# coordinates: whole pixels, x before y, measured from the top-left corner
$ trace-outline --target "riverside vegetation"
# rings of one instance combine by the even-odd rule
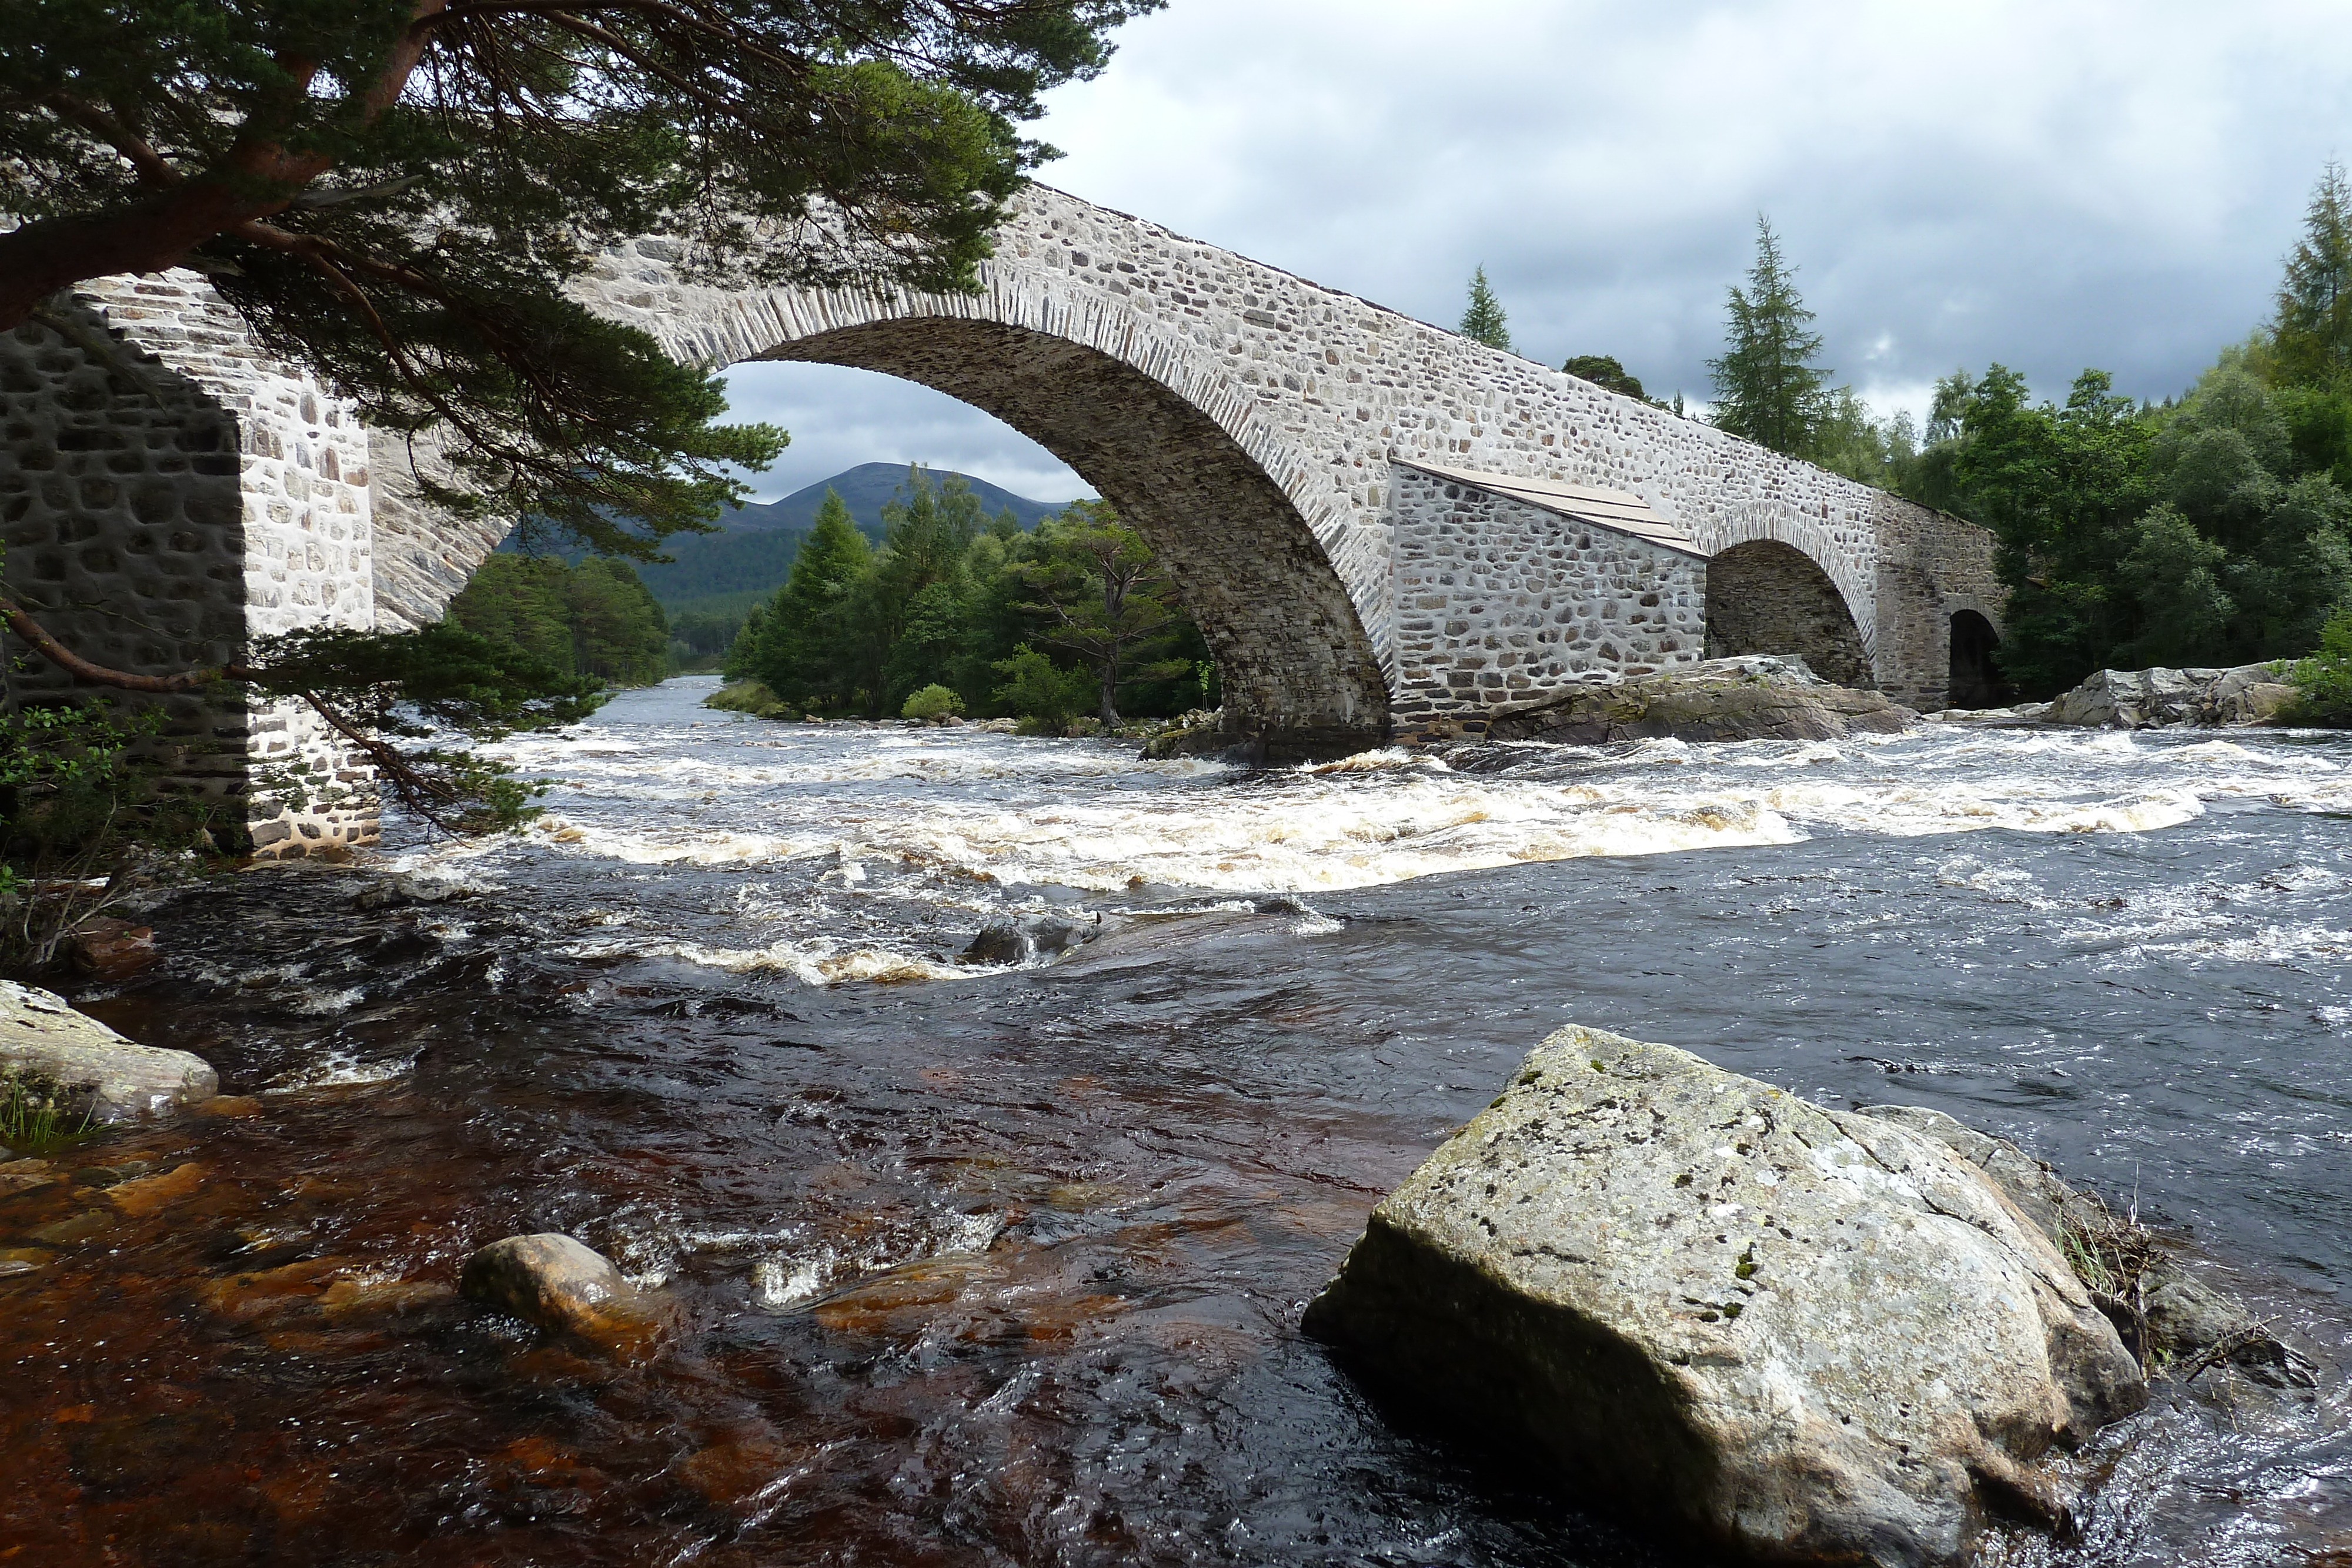
[[[1755,259],[1744,285],[1729,289],[1726,349],[1710,365],[1717,399],[1708,415],[1719,428],[1980,524],[1997,538],[1999,571],[2011,594],[1995,663],[2019,696],[2048,699],[2101,669],[2159,665],[2226,667],[2277,659],[2305,694],[2297,720],[2352,726],[2352,185],[2332,162],[2314,190],[2302,233],[2286,259],[2270,319],[2218,360],[2184,395],[2152,403],[2116,393],[2109,371],[2084,369],[2061,402],[2033,400],[2023,375],[2000,363],[1940,379],[1924,431],[1906,412],[1884,418],[1818,361],[1823,344],[1776,233],[1759,217]],[[1463,329],[1507,347],[1501,309],[1479,274]],[[1563,368],[1632,396],[1641,384],[1607,356],[1580,356]]]
[[[971,491],[954,476],[937,485],[915,468],[900,498],[884,507],[885,538],[877,549],[856,528],[839,497],[829,493],[784,584],[749,617],[726,657],[727,686],[711,705],[772,716],[945,717],[960,714],[1011,716],[1043,732],[1060,733],[1081,722],[1114,728],[1135,717],[1179,715],[1216,704],[1216,673],[1206,644],[1150,549],[1104,501],[1078,502],[1024,533],[1008,511],[988,519]]]

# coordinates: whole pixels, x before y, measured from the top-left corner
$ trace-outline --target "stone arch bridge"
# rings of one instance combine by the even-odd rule
[[[857,366],[919,381],[996,414],[1066,460],[1156,545],[1218,654],[1231,723],[1280,754],[1352,747],[1398,735],[1478,732],[1491,716],[1593,673],[1657,669],[1718,653],[1798,652],[1828,675],[1932,706],[1975,689],[2001,609],[1988,537],[1970,526],[1528,361],[1046,187],[1024,193],[971,297],[719,288],[684,282],[670,242],[648,237],[607,256],[580,287],[593,307],[705,363],[791,359]],[[249,637],[309,623],[406,626],[433,620],[497,538],[421,507],[397,444],[376,440],[307,374],[263,357],[236,314],[191,273],[107,280],[79,293],[68,331],[32,324],[0,340],[0,504],[7,580],[71,646],[120,668],[163,670],[229,656]],[[254,837],[264,853],[297,853],[373,833],[368,782],[299,710],[215,715],[190,698],[173,716],[181,733],[205,737],[189,768],[195,786],[236,796],[259,769],[301,759],[348,785],[351,799],[258,808]],[[17,674],[7,700],[39,699],[56,677]]]

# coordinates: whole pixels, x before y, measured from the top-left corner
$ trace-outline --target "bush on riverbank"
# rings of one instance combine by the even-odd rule
[[[908,696],[901,708],[900,716],[908,719],[931,720],[961,716],[963,711],[962,699],[944,685],[934,684],[923,687]]]
[[[755,679],[745,679],[726,684],[703,700],[703,706],[724,711],[740,712],[766,719],[793,719],[800,716],[797,711],[781,700],[762,683]]]
[[[2294,666],[2288,677],[2299,695],[2291,716],[2295,722],[2329,727],[2352,728],[2352,605],[2338,609],[2325,624],[2317,651]]]

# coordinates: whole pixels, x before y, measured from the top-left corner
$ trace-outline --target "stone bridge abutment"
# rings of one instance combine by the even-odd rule
[[[1987,537],[1967,524],[1344,294],[1042,186],[1019,200],[974,294],[943,297],[714,287],[688,280],[672,242],[644,238],[606,256],[577,287],[594,310],[647,331],[677,356],[717,366],[765,358],[854,365],[922,382],[993,413],[1069,463],[1159,549],[1218,657],[1234,727],[1299,750],[1337,750],[1401,733],[1476,732],[1487,713],[1591,673],[1659,668],[1720,652],[1801,652],[1836,678],[1874,685],[1912,705],[1942,706],[1963,661],[1977,692],[2002,605]],[[370,435],[304,374],[262,359],[233,313],[192,274],[82,290],[83,341],[29,326],[0,342],[7,423],[0,463],[8,577],[91,647],[159,666],[299,623],[410,626],[431,621],[497,541],[491,528],[439,517],[417,502],[402,446]],[[223,789],[272,747],[332,775],[352,769],[294,715],[257,712],[212,721]],[[287,853],[362,831],[348,811],[261,824]],[[186,632],[125,651],[117,617]],[[181,446],[215,442],[206,473]],[[158,382],[171,416],[123,366]]]

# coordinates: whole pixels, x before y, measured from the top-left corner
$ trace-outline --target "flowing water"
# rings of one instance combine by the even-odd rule
[[[1129,747],[937,730],[777,725],[700,711],[707,680],[623,695],[583,728],[509,747],[557,785],[548,816],[520,840],[389,854],[431,898],[366,909],[381,871],[264,868],[154,911],[164,963],[83,1003],[131,1034],[215,1061],[231,1096],[205,1115],[83,1145],[78,1176],[1,1201],[0,1324],[0,1557],[47,1563],[1667,1564],[1694,1561],[1489,1446],[1378,1404],[1296,1325],[1379,1197],[1494,1094],[1525,1051],[1568,1020],[1677,1044],[1830,1103],[1926,1103],[2013,1139],[2198,1247],[2321,1364],[2317,1391],[2281,1395],[2216,1375],[2105,1436],[2084,1465],[2102,1479],[2079,1542],[2000,1541],[2004,1563],[2298,1563],[2352,1561],[2352,1453],[2340,1375],[2352,1267],[2352,743],[2339,737],[1928,728],[1838,744],[1492,746],[1252,774],[1210,763],[1139,763]],[[463,1255],[498,1235],[558,1228],[585,1238],[674,1304],[676,1332],[656,1354],[594,1354],[454,1299]],[[958,962],[983,923],[1024,912],[1076,920],[1094,940],[1018,967]]]

